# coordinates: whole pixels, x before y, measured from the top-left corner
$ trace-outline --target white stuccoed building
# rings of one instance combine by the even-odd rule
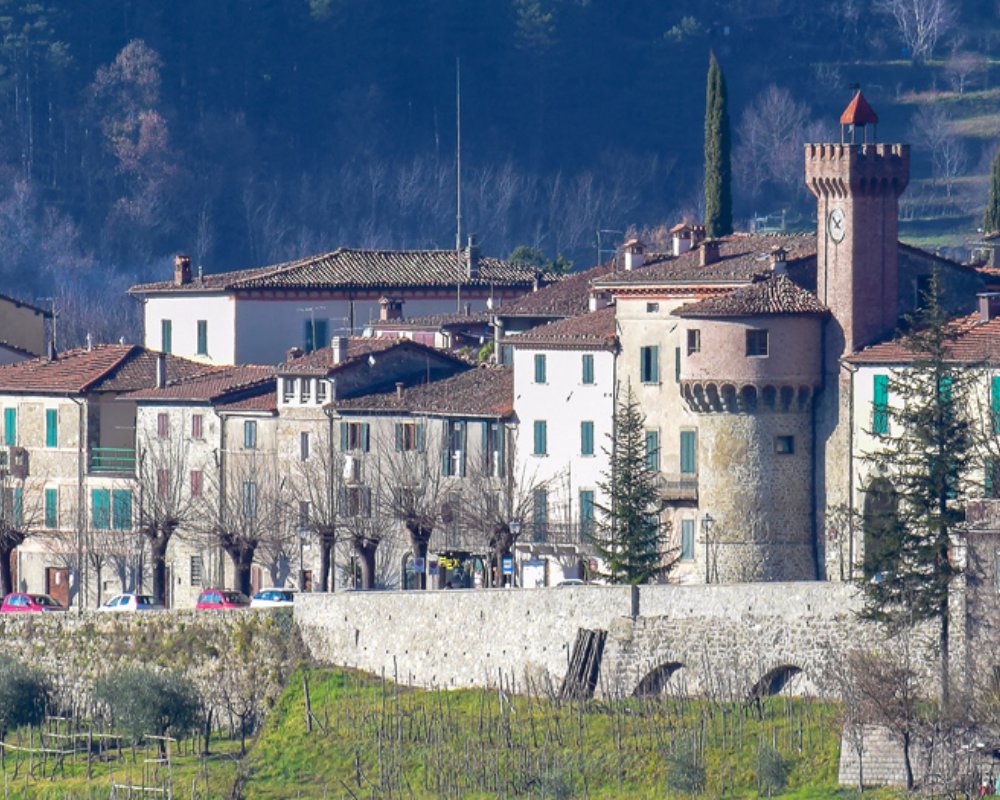
[[[515,473],[531,483],[546,482],[536,490],[531,518],[524,521],[517,553],[523,585],[554,585],[564,578],[582,577],[582,563],[590,549],[587,533],[593,530],[595,514],[594,503],[606,504],[599,487],[607,468],[614,411],[615,363],[617,348],[614,306],[537,327],[505,341],[512,349],[514,376],[514,406],[518,423],[515,435]]]

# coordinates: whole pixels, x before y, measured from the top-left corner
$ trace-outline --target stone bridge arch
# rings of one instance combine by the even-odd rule
[[[652,697],[659,696],[665,693],[674,675],[684,668],[684,664],[678,661],[671,660],[660,664],[648,672],[639,682],[632,694],[636,697]]]
[[[792,688],[791,684],[804,672],[802,668],[793,664],[782,664],[768,670],[752,687],[749,694],[749,700],[757,700],[779,694],[787,688]]]

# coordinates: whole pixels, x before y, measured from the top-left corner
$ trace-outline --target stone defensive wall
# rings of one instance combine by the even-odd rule
[[[596,695],[667,692],[723,693],[736,699],[785,688],[793,694],[823,694],[828,682],[823,679],[831,661],[850,647],[882,648],[884,643],[881,631],[856,619],[862,601],[851,585],[819,582],[678,586],[583,586],[512,590],[306,594],[296,599],[295,619],[305,646],[318,661],[361,669],[417,686],[452,688],[492,685],[499,680],[559,687],[577,658],[579,631],[603,631],[603,653],[590,657]],[[920,660],[929,680],[933,674],[933,659],[923,654]]]

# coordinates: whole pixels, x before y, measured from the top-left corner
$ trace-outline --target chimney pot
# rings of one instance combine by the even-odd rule
[[[466,255],[467,273],[469,279],[474,279],[479,277],[479,249],[476,240],[475,234],[470,234],[468,238],[468,243],[466,249]]]
[[[700,258],[700,266],[705,267],[718,262],[720,257],[719,250],[719,241],[715,239],[706,239],[701,243]]]
[[[626,271],[630,271],[642,267],[644,263],[645,246],[639,239],[633,239],[623,244],[624,254],[624,267]]]
[[[988,322],[997,317],[1000,312],[1000,293],[996,292],[985,292],[977,294],[980,322]]]
[[[174,284],[177,286],[188,285],[191,281],[191,262],[189,257],[185,255],[179,254],[175,256],[174,269]]]
[[[772,272],[776,274],[787,274],[787,250],[779,245],[777,245],[770,250],[770,267]]]
[[[692,227],[684,223],[681,223],[671,228],[672,254],[676,257],[692,249],[693,246],[694,234]]]
[[[396,382],[395,385],[397,398],[402,399],[404,391],[404,382]]]
[[[340,364],[347,358],[348,346],[348,337],[344,336],[338,336],[331,339],[332,364]]]
[[[386,297],[382,297],[379,301],[380,310],[379,308],[380,321],[390,321],[402,319],[402,307],[403,301],[399,299]]]

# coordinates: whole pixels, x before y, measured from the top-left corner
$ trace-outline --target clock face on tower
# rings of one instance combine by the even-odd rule
[[[843,240],[846,233],[846,216],[842,208],[836,207],[829,212],[827,220],[827,234],[830,240],[836,244],[838,244]]]

